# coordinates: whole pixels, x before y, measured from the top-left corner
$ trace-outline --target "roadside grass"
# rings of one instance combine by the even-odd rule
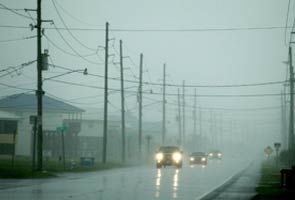
[[[262,163],[261,170],[261,176],[260,181],[257,187],[256,188],[257,195],[256,195],[251,199],[254,200],[260,200],[264,199],[268,200],[281,199],[293,199],[292,195],[294,195],[295,193],[280,186],[280,168],[275,167],[275,165],[270,161],[266,161]]]
[[[32,170],[32,162],[30,158],[26,157],[16,157],[13,163],[10,159],[0,159],[0,178],[10,179],[9,178],[15,179],[16,178],[20,179],[33,178],[51,178],[56,177],[58,173],[65,173],[69,172],[73,173],[78,172],[86,172],[104,170],[123,167],[132,166],[132,165],[117,163],[105,163],[107,164],[100,163],[96,163],[91,166],[83,166],[78,163],[74,166],[71,166],[71,163],[67,160],[65,169],[62,162],[54,161],[55,160],[48,161],[44,161],[43,164],[44,169],[41,173],[35,170]]]

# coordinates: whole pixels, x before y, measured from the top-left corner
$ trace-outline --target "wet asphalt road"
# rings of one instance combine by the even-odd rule
[[[189,200],[198,199],[218,186],[222,184],[231,177],[249,164],[249,161],[240,160],[236,158],[225,158],[221,161],[209,161],[206,167],[198,166],[192,166],[184,165],[182,169],[177,169],[170,167],[160,169],[156,169],[155,166],[135,167],[109,170],[97,172],[66,174],[61,175],[59,178],[38,180],[0,180],[0,200],[39,200],[66,199],[81,200],[85,199],[96,200],[127,200],[176,199],[180,199]]]

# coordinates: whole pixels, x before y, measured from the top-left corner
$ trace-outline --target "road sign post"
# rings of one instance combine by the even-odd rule
[[[265,154],[266,154],[268,159],[269,159],[269,156],[273,153],[273,149],[269,146],[267,146],[264,150]]]
[[[57,127],[57,131],[60,131],[61,133],[61,138],[62,148],[62,152],[63,166],[64,170],[66,169],[65,158],[65,149],[64,136],[64,132],[68,130],[68,128],[64,126],[62,127]]]
[[[278,153],[281,146],[281,143],[277,143],[279,142],[275,143],[274,142],[274,146],[276,151],[276,165],[278,168],[278,164],[279,158]]]

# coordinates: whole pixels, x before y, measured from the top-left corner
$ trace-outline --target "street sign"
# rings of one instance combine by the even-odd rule
[[[67,131],[68,129],[68,127],[64,126],[60,126],[62,127],[57,127],[56,130],[59,131]]]
[[[270,146],[267,146],[264,150],[264,151],[268,156],[272,154],[273,150]]]

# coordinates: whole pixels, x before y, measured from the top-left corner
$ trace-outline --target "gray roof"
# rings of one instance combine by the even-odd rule
[[[25,94],[21,93],[23,94],[17,94],[6,97],[2,99],[0,99],[0,109],[5,110],[37,110],[37,98],[35,94]],[[43,94],[43,110],[63,113],[84,112],[84,110],[79,108],[63,102],[47,96]]]

